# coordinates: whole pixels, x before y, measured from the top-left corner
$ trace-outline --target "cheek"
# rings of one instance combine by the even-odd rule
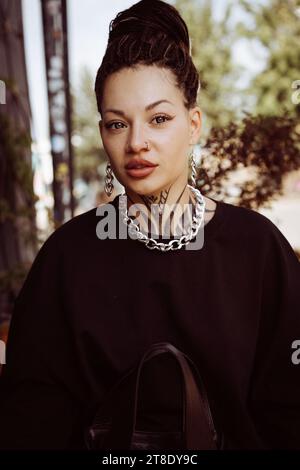
[[[185,162],[185,156],[187,160],[189,146],[188,133],[188,129],[183,125],[179,125],[172,129],[172,134],[168,139],[167,145],[168,149],[168,153],[173,164],[176,164],[177,169],[180,166],[184,166]]]
[[[103,146],[105,151],[107,155],[111,160],[117,164],[122,154],[123,145],[120,138],[112,138],[108,137],[102,139]]]

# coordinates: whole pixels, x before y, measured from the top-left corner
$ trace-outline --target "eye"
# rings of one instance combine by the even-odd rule
[[[170,120],[174,118],[164,115],[157,115],[151,120],[163,119],[163,121],[157,122],[156,123],[157,125],[161,125]],[[123,126],[125,125],[121,122],[119,120],[118,122],[114,122],[109,124],[107,124],[104,126],[108,129],[118,130],[123,128],[121,127],[111,127],[113,126],[117,126],[119,123],[122,127]]]
[[[105,125],[105,126],[107,129],[111,129],[111,128],[115,130],[117,130],[121,128],[122,127],[118,127],[114,128],[111,126],[119,124],[123,125],[123,123],[119,122],[113,122],[113,123]]]
[[[158,115],[153,118],[154,119],[160,119],[160,118],[164,119],[164,121],[158,122],[157,123],[158,125],[165,124],[163,123],[170,120],[173,119],[168,116],[164,115]]]

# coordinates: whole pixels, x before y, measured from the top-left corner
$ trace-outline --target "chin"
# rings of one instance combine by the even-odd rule
[[[169,185],[171,184],[167,182],[163,183],[156,180],[155,182],[155,178],[151,178],[151,174],[149,177],[133,180],[128,181],[127,177],[126,180],[122,184],[130,190],[138,194],[147,196],[156,193],[160,191]]]
[[[147,183],[145,182],[139,181],[138,184],[131,184],[129,187],[130,189],[138,194],[146,196],[150,196],[154,194],[158,193],[167,187],[168,183],[162,185],[160,184],[156,184],[148,182]]]

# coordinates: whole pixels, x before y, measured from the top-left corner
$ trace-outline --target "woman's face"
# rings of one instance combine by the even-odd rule
[[[188,158],[191,152],[191,146],[197,142],[200,134],[201,124],[201,112],[198,106],[188,111],[183,104],[184,97],[182,92],[175,84],[175,77],[171,71],[153,66],[145,66],[139,65],[136,69],[126,68],[110,75],[105,82],[102,106],[102,120],[99,124],[104,148],[110,160],[113,172],[122,185],[137,194],[150,195],[155,194],[173,185],[177,185],[182,188],[187,183],[188,173]],[[145,159],[150,162],[157,165],[151,173],[146,176],[138,177],[129,173],[125,167],[129,162],[136,158]],[[145,143],[148,142],[148,151]]]

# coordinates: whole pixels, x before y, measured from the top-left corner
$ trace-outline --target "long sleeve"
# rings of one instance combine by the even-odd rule
[[[252,376],[252,384],[250,396],[250,402],[257,429],[269,449],[300,449],[300,366],[291,360],[294,352],[293,346],[294,340],[300,340],[300,264],[291,246],[282,233],[272,224],[271,236],[267,244],[265,263],[262,286],[261,316],[254,369]]]
[[[6,352],[6,361],[0,379],[0,449],[73,449],[81,446],[82,413],[79,395],[76,385],[76,362],[72,348],[72,342],[64,312],[61,290],[60,275],[60,255],[55,234],[48,238],[38,253],[16,300],[8,337]]]

